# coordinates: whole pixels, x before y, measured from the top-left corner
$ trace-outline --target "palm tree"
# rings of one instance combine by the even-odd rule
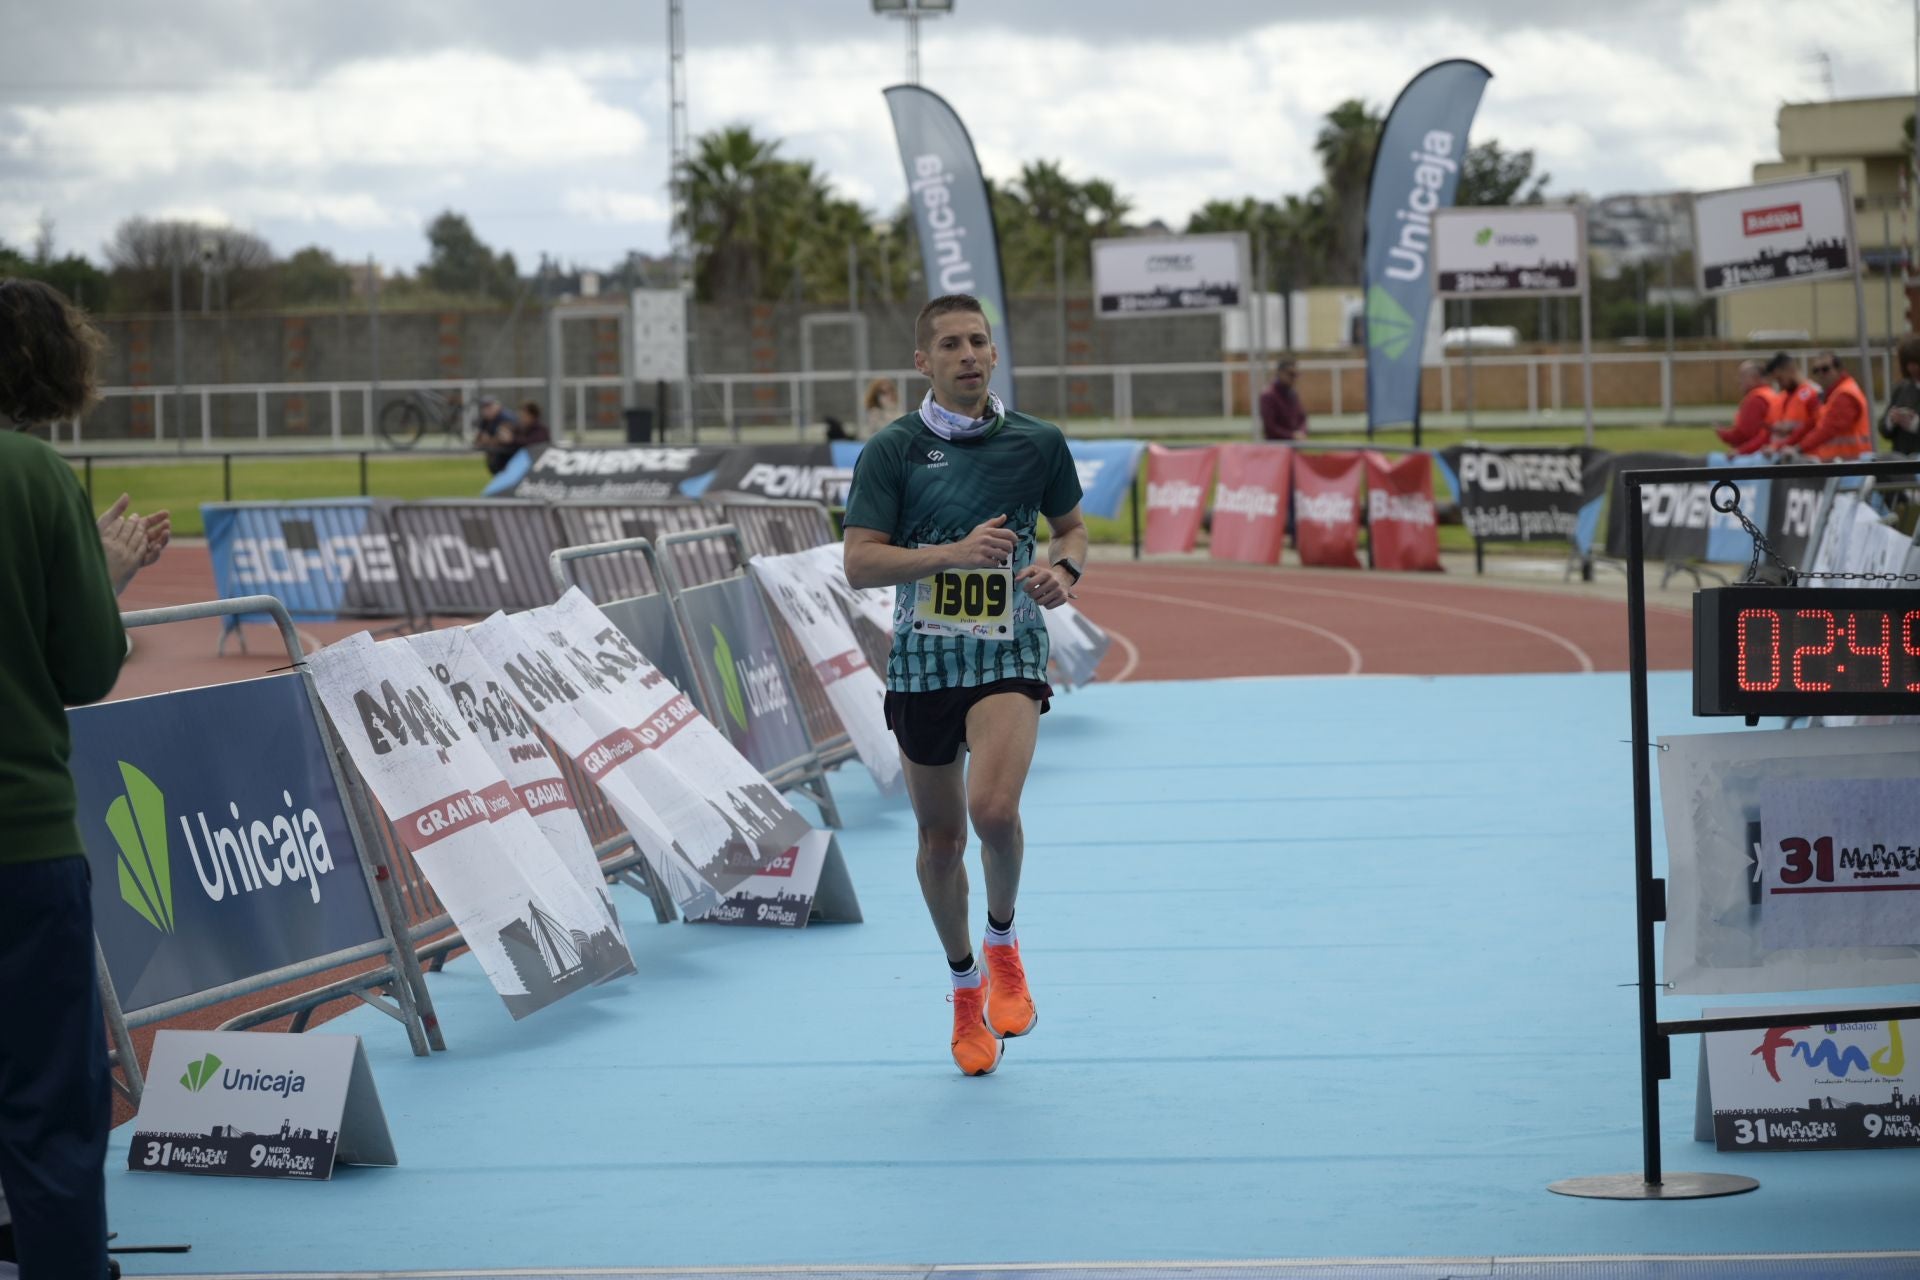
[[[756,137],[750,128],[735,125],[700,136],[681,178],[685,186],[686,213],[695,253],[694,276],[700,298],[725,301],[760,297],[767,282],[764,275],[766,236],[780,216],[771,188],[780,183],[785,162],[778,158],[779,142]]]
[[[1367,190],[1374,156],[1383,126],[1383,117],[1360,99],[1348,99],[1329,112],[1314,144],[1321,161],[1333,224],[1333,271],[1340,282],[1358,282],[1362,276]]]

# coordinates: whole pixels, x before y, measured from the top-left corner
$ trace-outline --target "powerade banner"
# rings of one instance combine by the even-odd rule
[[[1591,502],[1594,513],[1605,493],[1608,454],[1585,446],[1494,447],[1474,445],[1451,447],[1437,454],[1458,497],[1463,519],[1470,535],[1479,541],[1502,542],[1575,541],[1583,511]]]
[[[1149,554],[1185,553],[1193,550],[1202,521],[1203,505],[1212,480],[1218,447],[1171,448],[1151,443],[1148,447],[1148,475],[1144,549]]]
[[[727,449],[663,446],[595,449],[550,448],[541,453],[517,484],[504,491],[516,498],[554,501],[643,502],[694,496],[684,485],[716,469]]]
[[[1144,443],[1138,440],[1113,440],[1091,441],[1069,439],[1067,443],[1075,464],[1083,494],[1081,505],[1083,514],[1111,518],[1121,515],[1133,485]]]
[[[285,504],[203,504],[201,509],[218,593],[222,599],[266,593],[279,597],[294,617],[319,621],[345,616],[404,616],[409,612],[400,563],[388,525],[389,502],[360,498]]]
[[[1364,463],[1359,453],[1300,453],[1295,460],[1293,483],[1295,493],[1294,514],[1296,547],[1303,565],[1349,568],[1362,568],[1358,554],[1359,506]]]
[[[676,603],[694,647],[694,658],[700,669],[700,684],[712,693],[711,718],[737,750],[761,773],[770,774],[812,752],[759,587],[750,576],[738,576],[680,592]]]
[[[1291,486],[1290,464],[1293,451],[1281,445],[1250,444],[1227,444],[1220,447],[1218,488],[1214,497],[1209,552],[1214,559],[1265,565],[1278,564],[1286,530]]]
[[[884,91],[893,118],[908,185],[908,201],[914,214],[929,297],[962,292],[978,298],[991,327],[999,358],[990,385],[1008,409],[1015,408],[1015,364],[994,219],[978,160],[964,124],[943,97],[917,85],[896,85]]]
[[[1471,124],[1491,72],[1475,61],[1456,59],[1434,64],[1417,75],[1404,89],[1387,116],[1375,154],[1369,186],[1364,275],[1367,330],[1367,428],[1419,422],[1422,349],[1433,292],[1432,216],[1453,203]]]
[[[713,497],[723,493],[745,493],[769,498],[812,501],[832,506],[844,505],[852,474],[851,466],[837,465],[831,445],[824,443],[752,446],[727,449],[701,489],[702,496]]]
[[[1441,570],[1433,489],[1432,458],[1423,452],[1391,461],[1379,452],[1370,451],[1365,454],[1368,498],[1369,557],[1373,568],[1400,571],[1437,571]]]
[[[1641,489],[1643,557],[1655,560],[1708,558],[1709,528],[1715,520],[1727,521],[1738,531],[1738,522],[1712,513],[1708,500],[1711,483],[1645,485]],[[1627,552],[1629,514],[1624,498],[1626,472],[1635,470],[1701,467],[1707,462],[1702,456],[1650,451],[1616,455],[1606,460],[1610,491],[1605,554],[1623,559]],[[1751,511],[1759,485],[1748,483],[1742,485],[1742,508]]]
[[[98,937],[120,1001],[129,1013],[382,937],[362,865],[328,763],[322,732],[297,674],[286,674],[70,710],[79,831],[92,869],[92,902]]]

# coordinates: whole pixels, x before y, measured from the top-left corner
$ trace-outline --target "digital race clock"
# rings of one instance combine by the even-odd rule
[[[1697,592],[1694,597],[1694,711],[1696,715],[1793,716],[1815,715],[1920,714],[1920,590],[1844,589],[1738,586]]]

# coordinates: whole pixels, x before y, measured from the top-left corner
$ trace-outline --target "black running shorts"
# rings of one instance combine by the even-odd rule
[[[1013,678],[974,686],[915,693],[886,691],[884,705],[887,726],[895,735],[907,760],[926,767],[953,764],[966,740],[966,717],[971,706],[987,696],[1018,692],[1038,702],[1041,715],[1050,710],[1051,686],[1043,681]]]

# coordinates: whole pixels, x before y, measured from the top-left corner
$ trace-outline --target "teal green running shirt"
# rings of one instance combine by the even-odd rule
[[[949,441],[931,432],[915,411],[894,421],[865,443],[857,461],[843,525],[888,533],[892,545],[909,548],[958,542],[985,520],[1004,514],[1017,539],[1014,574],[1034,562],[1038,516],[1064,516],[1080,503],[1083,491],[1063,433],[1053,424],[1010,411],[980,439]],[[895,692],[926,692],[1013,679],[1046,680],[1049,654],[1048,635],[1040,607],[1023,591],[1015,591],[1013,638],[1000,640],[916,632],[912,619],[914,583],[896,588],[893,643],[887,666],[886,687]]]

